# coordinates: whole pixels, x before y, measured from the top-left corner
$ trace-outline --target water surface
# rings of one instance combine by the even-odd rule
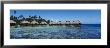
[[[41,26],[43,25],[37,26],[26,26],[17,28],[11,27],[9,28],[11,28],[10,33],[10,38],[13,39],[100,39],[101,37],[101,25],[99,24],[83,24],[79,26],[70,25],[66,26],[65,25],[59,26],[51,26],[47,25]]]

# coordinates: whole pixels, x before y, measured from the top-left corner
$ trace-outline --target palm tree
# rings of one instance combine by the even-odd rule
[[[22,18],[23,16],[24,15],[20,15],[19,18]]]
[[[12,16],[11,14],[10,20],[13,20],[14,18],[13,14]]]
[[[36,19],[38,18],[37,15],[34,15],[33,18]]]
[[[48,25],[50,22],[50,20],[47,20]]]
[[[30,22],[32,22],[33,21],[32,16],[27,17],[29,18],[22,18]]]
[[[14,14],[16,14],[16,10],[14,10]]]
[[[39,18],[40,19],[41,19],[40,15]]]
[[[18,18],[20,21],[23,17],[23,15],[20,15]]]
[[[24,16],[22,19],[23,20],[25,20]]]
[[[30,14],[29,17],[30,18],[31,18]]]

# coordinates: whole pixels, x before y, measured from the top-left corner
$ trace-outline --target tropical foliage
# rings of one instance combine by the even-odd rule
[[[28,16],[27,18],[22,15],[18,16],[18,17],[11,15],[10,20],[12,20],[16,22],[18,24],[20,24],[21,21],[27,21],[31,22],[35,20],[37,22],[40,24],[41,22],[45,22],[49,24],[50,20],[43,19],[41,16],[33,15],[35,16]]]

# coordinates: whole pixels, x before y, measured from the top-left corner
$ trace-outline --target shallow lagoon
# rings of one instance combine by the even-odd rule
[[[99,24],[83,24],[85,25],[76,26],[70,25],[72,26],[63,26],[65,25],[61,26],[50,26],[46,25],[42,26],[43,25],[39,26],[26,26],[17,28],[11,27],[10,30],[11,28],[10,33],[10,38],[13,39],[100,39],[101,37],[101,25]]]

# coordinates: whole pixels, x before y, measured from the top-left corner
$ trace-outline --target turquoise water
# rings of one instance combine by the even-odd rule
[[[11,27],[10,34],[10,38],[13,39],[100,39],[101,37],[101,25],[99,24],[83,24],[85,25],[75,26],[72,25],[68,26],[64,26],[66,25],[60,26],[50,26],[46,25],[42,26],[43,25],[39,26],[35,26],[31,27],[33,26],[21,27],[17,28]]]

